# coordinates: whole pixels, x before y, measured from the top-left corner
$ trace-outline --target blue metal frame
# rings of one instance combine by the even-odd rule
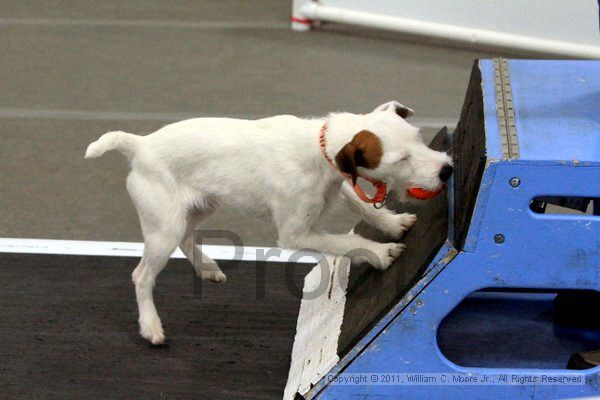
[[[457,253],[449,242],[443,247],[423,278],[391,312],[342,361],[334,371],[348,373],[447,373],[506,374],[521,376],[563,375],[574,371],[538,369],[468,368],[454,364],[443,355],[437,343],[437,329],[442,321],[462,300],[475,291],[491,288],[542,289],[546,290],[575,289],[600,290],[600,210],[595,209],[595,214],[537,214],[530,210],[530,203],[536,196],[600,197],[600,117],[589,117],[590,105],[584,101],[595,101],[596,96],[580,96],[571,92],[569,99],[580,99],[583,103],[579,109],[572,106],[566,108],[571,114],[562,117],[575,119],[572,133],[567,122],[561,121],[561,131],[542,136],[543,131],[553,125],[546,117],[560,108],[561,101],[553,102],[546,97],[538,102],[551,108],[533,115],[531,106],[536,92],[561,94],[557,87],[568,91],[571,77],[593,83],[592,89],[582,84],[583,93],[600,92],[600,63],[565,61],[566,77],[560,75],[561,62],[511,61],[511,77],[516,83],[515,108],[519,129],[519,139],[523,138],[525,145],[518,160],[502,160],[493,97],[491,62],[484,61],[481,65],[485,100],[486,144],[488,159],[478,192],[477,201],[463,251]],[[546,399],[600,396],[600,367],[584,370],[586,385],[328,385],[320,384],[318,398],[323,399],[424,399],[451,399],[458,398],[481,399]],[[504,243],[498,243],[493,239],[498,233],[504,236]],[[515,176],[521,181],[516,188],[509,183]],[[539,81],[527,82],[532,76],[541,77]],[[536,121],[546,127],[539,130]]]
[[[482,188],[490,191],[487,204],[484,211],[475,251],[471,253],[461,252],[448,264],[442,265],[442,270],[409,302],[403,302],[403,311],[371,342],[369,347],[345,369],[344,373],[399,372],[448,373],[452,372],[523,375],[521,376],[564,374],[565,370],[501,369],[465,368],[450,362],[439,350],[436,333],[441,321],[468,295],[483,288],[600,289],[600,216],[586,215],[535,214],[529,208],[530,200],[539,195],[555,194],[575,196],[594,196],[589,183],[600,178],[600,162],[584,166],[566,166],[555,163],[500,162],[489,165],[486,175],[495,177],[494,185]],[[467,396],[471,398],[536,398],[543,399],[599,395],[598,368],[585,371],[587,384],[583,386],[429,386],[329,386],[320,399],[370,398],[424,398],[455,398]],[[522,182],[518,188],[512,188],[508,182],[516,175]],[[501,233],[507,238],[503,244],[494,243],[494,235]],[[408,313],[407,306],[417,301],[421,306]],[[568,181],[570,185],[566,190],[563,183]]]

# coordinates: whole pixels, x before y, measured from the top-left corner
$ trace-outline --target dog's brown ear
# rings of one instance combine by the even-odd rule
[[[408,118],[414,114],[414,110],[410,108],[405,106],[397,101],[391,101],[381,105],[377,107],[374,111],[393,111],[399,116],[404,119]]]
[[[357,178],[358,174],[357,172],[356,165],[355,156],[358,149],[350,142],[345,145],[337,154],[335,160],[338,166],[341,171],[351,175],[353,184],[355,186]]]
[[[354,186],[358,176],[357,167],[362,167],[371,169],[375,168],[379,165],[383,153],[381,141],[377,135],[367,130],[362,130],[353,137],[352,141],[346,144],[336,155],[335,160],[341,171],[351,175]]]
[[[398,104],[395,108],[395,113],[402,118],[405,119],[413,115],[415,111],[401,104]]]

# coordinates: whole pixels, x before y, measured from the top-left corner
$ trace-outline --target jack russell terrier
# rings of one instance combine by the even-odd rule
[[[174,123],[144,137],[118,131],[106,133],[88,147],[84,158],[95,158],[110,150],[118,150],[129,159],[132,169],[127,178],[127,189],[137,210],[145,243],[142,258],[132,274],[139,311],[140,335],[155,345],[163,344],[165,337],[153,300],[153,289],[156,278],[178,245],[192,263],[197,276],[217,282],[226,282],[226,277],[217,264],[194,244],[193,231],[221,204],[270,210],[278,231],[278,246],[314,250],[337,255],[354,254],[352,262],[368,262],[376,269],[385,270],[399,257],[406,245],[397,242],[379,243],[354,234],[332,234],[317,230],[315,224],[336,199],[341,199],[362,216],[365,221],[391,238],[397,239],[416,222],[416,216],[408,213],[397,214],[386,208],[373,207],[384,202],[388,185],[394,188],[401,201],[409,201],[412,187],[421,193],[438,193],[452,174],[452,160],[446,153],[432,150],[424,144],[417,128],[405,121],[414,111],[393,100],[366,114],[332,113],[323,118],[306,119],[285,115],[255,120],[220,118],[197,118]],[[371,198],[356,184],[358,176],[376,186],[377,193]]]

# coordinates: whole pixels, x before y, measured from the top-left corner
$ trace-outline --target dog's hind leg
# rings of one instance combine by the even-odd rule
[[[204,280],[210,280],[214,282],[221,283],[226,282],[226,276],[215,261],[199,249],[194,242],[194,231],[202,221],[214,212],[215,207],[207,209],[197,210],[189,212],[187,218],[187,222],[186,233],[179,246],[188,259],[192,264],[195,272],[198,277]]]
[[[132,172],[127,180],[127,187],[137,210],[145,242],[142,259],[132,274],[139,311],[140,335],[155,345],[161,345],[164,341],[165,337],[161,321],[156,310],[153,298],[153,290],[157,276],[163,270],[172,254],[185,234],[185,218],[182,208],[172,196],[168,189],[159,182],[149,180],[144,177]]]

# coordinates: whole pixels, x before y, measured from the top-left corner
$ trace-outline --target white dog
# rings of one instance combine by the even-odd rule
[[[392,238],[397,239],[417,221],[413,214],[396,214],[385,208],[378,209],[371,204],[382,199],[385,183],[392,185],[404,201],[408,187],[438,190],[452,173],[451,158],[445,153],[431,150],[422,141],[418,129],[404,120],[414,112],[397,102],[388,102],[368,114],[333,113],[322,119],[303,119],[286,115],[252,121],[222,118],[203,118],[186,120],[166,126],[147,136],[139,136],[123,132],[108,132],[87,147],[85,158],[99,157],[108,150],[118,150],[130,159],[132,169],[127,180],[127,188],[137,210],[145,243],[143,257],[132,274],[139,310],[140,334],[155,345],[163,344],[165,337],[153,300],[153,289],[156,277],[165,266],[172,252],[179,246],[192,263],[197,276],[217,282],[225,282],[226,277],[215,262],[199,250],[193,241],[193,230],[221,204],[270,210],[278,231],[280,247],[305,248],[333,254],[345,254],[358,249],[375,268],[383,270],[390,266],[405,248],[404,244],[375,242],[354,234],[333,234],[317,231],[315,224],[333,200],[340,198],[360,213],[366,221]],[[353,184],[359,175],[379,185],[379,199],[370,199]]]

